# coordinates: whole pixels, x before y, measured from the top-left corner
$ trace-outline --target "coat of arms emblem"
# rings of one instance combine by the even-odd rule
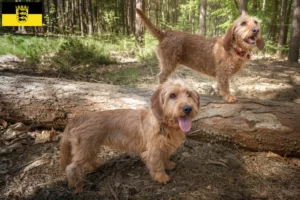
[[[28,14],[29,6],[23,5],[20,5],[16,6],[16,13],[17,21],[20,23],[25,23],[28,19]]]

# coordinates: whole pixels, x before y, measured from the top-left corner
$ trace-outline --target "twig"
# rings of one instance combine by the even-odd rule
[[[224,167],[228,168],[226,164],[222,162],[209,160],[205,163],[207,164],[211,164],[224,166]]]
[[[115,200],[119,200],[119,199],[116,193],[109,184],[108,186],[111,192],[114,197]]]
[[[24,167],[29,165],[37,161],[38,160],[39,160],[49,155],[46,155],[48,154],[44,155],[34,160],[22,165],[15,169],[12,169],[6,173],[12,173],[21,169],[24,168]]]

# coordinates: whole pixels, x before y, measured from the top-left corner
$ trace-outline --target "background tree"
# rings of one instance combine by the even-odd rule
[[[144,26],[141,18],[136,12],[135,18],[136,16],[135,29],[136,45],[140,47],[144,46]],[[136,8],[143,10],[144,10],[143,7],[143,0],[136,0]]]
[[[244,10],[246,13],[248,10],[248,0],[240,0],[239,13],[240,16]]]
[[[93,21],[92,8],[92,4],[91,0],[89,0],[87,1],[88,5],[88,35],[92,35],[93,33]]]
[[[287,0],[282,0],[281,14],[280,23],[280,29],[279,33],[278,44],[277,57],[280,58],[282,57],[282,52],[284,41],[284,35],[286,18],[287,6]]]
[[[294,7],[292,25],[291,36],[290,43],[288,61],[291,62],[298,62],[299,54],[300,35],[300,0],[294,0]]]
[[[205,36],[206,34],[206,6],[207,8],[206,0],[202,0],[201,2],[200,11],[200,17],[199,21],[200,21],[199,25],[200,23],[199,28],[199,32],[200,34]]]

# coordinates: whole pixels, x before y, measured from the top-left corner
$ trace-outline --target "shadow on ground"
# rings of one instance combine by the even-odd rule
[[[68,188],[64,173],[59,168],[57,143],[49,143],[41,145],[29,144],[13,153],[1,157],[1,162],[11,162],[10,171],[3,176],[0,192],[0,199],[43,199],[47,200],[68,199],[179,199],[297,199],[300,194],[300,168],[266,158],[266,153],[249,153],[218,144],[200,142],[188,139],[171,159],[177,163],[176,169],[168,172],[171,178],[170,182],[164,185],[152,181],[147,169],[138,157],[112,151],[106,148],[98,155],[106,160],[105,164],[99,167],[97,171],[87,175],[84,192],[75,195],[73,188]],[[49,160],[47,164],[32,169],[21,177],[22,171],[28,163],[43,155],[47,155]]]

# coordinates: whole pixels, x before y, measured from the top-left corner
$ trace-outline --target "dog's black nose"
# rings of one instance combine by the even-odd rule
[[[185,105],[182,109],[185,114],[190,114],[191,110],[192,112],[192,107],[188,105]]]
[[[252,32],[254,33],[258,33],[259,31],[259,29],[257,28],[252,28]]]

